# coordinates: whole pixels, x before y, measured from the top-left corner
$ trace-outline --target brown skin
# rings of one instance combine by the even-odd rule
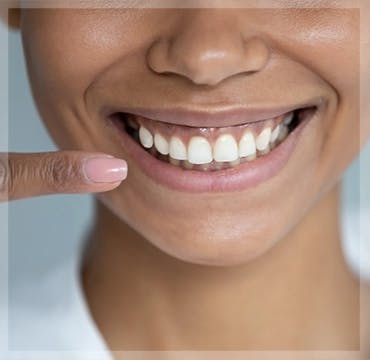
[[[359,10],[303,10],[208,9],[112,10],[49,10],[23,10],[20,23],[33,93],[45,125],[60,148],[103,152],[128,160],[129,177],[115,190],[97,196],[97,213],[83,272],[83,284],[93,317],[111,349],[232,350],[252,349],[321,350],[359,350],[359,284],[346,265],[340,248],[339,215],[339,178],[359,152],[359,25]],[[213,194],[186,194],[167,189],[147,178],[120,145],[115,132],[98,113],[106,103],[149,106],[158,104],[196,104],[202,108],[214,109],[214,99],[222,99],[226,104],[268,102],[281,97],[287,102],[299,95],[308,96],[311,92],[322,96],[328,104],[324,117],[309,126],[289,162],[279,175],[255,188],[235,193]],[[236,39],[242,33],[244,37],[257,36],[262,46],[255,47],[246,40],[245,45],[249,55],[246,62],[230,61],[244,56]],[[225,55],[217,64],[210,58],[205,62],[203,55],[220,48]],[[248,71],[263,63],[252,76]],[[170,48],[166,47],[168,37],[172,39]]]

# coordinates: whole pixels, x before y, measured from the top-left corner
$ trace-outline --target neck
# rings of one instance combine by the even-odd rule
[[[359,348],[359,284],[348,268],[342,254],[339,229],[339,185],[325,195],[291,232],[264,255],[245,265],[234,267],[216,267],[190,264],[169,256],[152,245],[112,213],[99,201],[96,205],[96,224],[93,230],[82,274],[84,290],[93,316],[109,347],[116,350],[264,350],[354,350]]]

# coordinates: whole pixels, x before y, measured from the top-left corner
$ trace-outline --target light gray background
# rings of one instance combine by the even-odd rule
[[[25,200],[19,200],[9,204],[9,281],[10,289],[16,284],[22,281],[36,280],[37,276],[62,261],[76,251],[92,219],[93,211],[92,207],[93,199],[91,195],[54,195]],[[47,151],[56,149],[45,130],[36,111],[31,95],[26,75],[20,36],[18,32],[11,32],[9,38],[9,150],[17,152],[32,152]],[[343,243],[345,254],[350,265],[355,271],[359,271],[360,252],[362,257],[362,273],[370,278],[370,242],[362,232],[362,248],[359,247],[360,235],[359,219],[360,191],[359,184],[370,184],[370,143],[363,154],[360,179],[360,164],[357,160],[350,168],[345,177],[344,197],[345,201],[345,211],[343,216],[344,232],[345,238]],[[370,188],[363,186],[361,196],[361,204],[363,208],[363,215],[368,216],[367,210],[370,202]],[[367,229],[367,223],[370,219],[363,217],[364,223],[362,230]],[[0,24],[0,35],[4,35],[5,27]],[[1,151],[7,150],[1,147]]]

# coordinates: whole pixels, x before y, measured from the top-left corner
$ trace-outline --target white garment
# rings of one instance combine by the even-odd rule
[[[16,293],[11,296],[12,300],[9,304],[9,352],[4,359],[49,359],[108,360],[112,359],[107,347],[91,316],[87,306],[81,286],[80,277],[80,253],[75,258],[69,259],[59,267],[52,270],[36,282],[30,283],[16,289]]]

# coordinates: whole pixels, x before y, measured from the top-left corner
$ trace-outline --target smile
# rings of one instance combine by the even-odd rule
[[[318,113],[320,103],[292,109],[279,115],[254,121],[249,119],[245,122],[240,121],[236,124],[231,126],[219,126],[197,127],[174,122],[167,122],[128,112],[119,111],[110,115],[110,119],[118,130],[122,140],[122,144],[127,151],[141,167],[147,175],[161,184],[177,190],[196,192],[233,191],[256,185],[274,175],[284,166],[294,149],[299,135],[306,123]]]
[[[252,161],[259,157],[267,154],[286,139],[289,134],[296,128],[305,115],[304,111],[296,110],[274,118],[238,126],[217,128],[201,128],[169,124],[130,114],[117,114],[117,125],[128,133],[133,139],[153,156],[160,160],[180,167],[186,170],[209,171],[215,171],[237,166],[247,161]]]

